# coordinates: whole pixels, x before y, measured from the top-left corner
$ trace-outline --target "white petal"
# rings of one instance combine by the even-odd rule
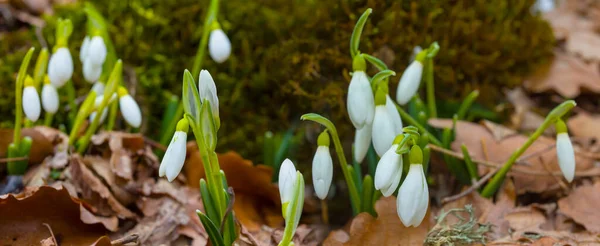
[[[95,36],[90,40],[89,47],[87,53],[86,60],[87,60],[93,64],[91,65],[98,66],[102,66],[106,58],[107,53],[107,49],[103,39],[101,36]]]
[[[210,73],[206,70],[201,70],[199,77],[199,95],[202,101],[203,100],[207,99],[210,103],[212,112],[215,117],[219,117],[219,100],[217,94],[216,86],[214,81]]]
[[[322,200],[326,198],[329,191],[332,180],[333,170],[332,158],[329,151],[329,147],[325,146],[319,146],[313,159],[312,167],[313,183],[316,195]]]
[[[407,176],[404,181],[400,187],[398,194],[397,201],[397,211],[402,223],[406,226],[412,225],[413,219],[421,202],[422,182],[422,176],[419,171],[419,167],[422,171],[422,168],[420,164],[411,164]]]
[[[30,121],[34,122],[38,120],[40,115],[41,109],[39,96],[36,90],[33,86],[28,86],[24,88],[23,93],[22,102],[23,110],[26,116]]]
[[[91,62],[89,56],[83,63],[83,73],[85,80],[91,83],[96,82],[99,78],[102,72],[102,65],[96,65]]]
[[[121,113],[126,122],[133,127],[137,128],[140,127],[142,118],[141,111],[137,103],[133,98],[131,95],[127,94],[119,98],[119,105]]]
[[[407,68],[403,74],[400,80],[397,90],[396,99],[399,104],[402,105],[406,104],[416,93],[418,91],[421,80],[423,69],[423,64],[418,61],[413,61]]]
[[[71,77],[73,72],[73,63],[71,55],[67,48],[59,48],[51,57],[49,61],[48,68],[48,75],[51,82],[55,87],[59,88],[63,86]]]
[[[428,188],[425,176],[423,170],[422,165],[417,165],[421,167],[420,170],[422,182],[421,196],[419,200],[419,206],[418,204],[417,210],[414,216],[413,216],[411,225],[415,227],[418,227],[423,220],[425,216],[428,209],[429,199],[429,195]]]
[[[187,133],[180,131],[176,131],[173,137],[171,142],[168,147],[162,160],[159,170],[159,176],[163,176],[166,175],[168,181],[170,182],[174,180],[178,175],[183,167],[186,156],[186,149]]]
[[[42,105],[45,111],[53,114],[57,112],[59,105],[59,97],[56,88],[51,84],[44,84],[41,97]]]
[[[97,81],[99,82],[95,82],[91,89],[93,91],[95,91],[97,96],[103,95],[104,90],[105,86],[103,82]]]
[[[398,145],[392,145],[384,154],[379,161],[377,165],[375,174],[374,183],[375,189],[380,190],[385,187],[389,187],[392,182],[397,171],[399,167],[399,163],[402,157],[396,153],[396,149]]]
[[[375,105],[374,102],[374,98],[370,83],[364,71],[354,71],[348,90],[347,103],[347,110],[350,118],[355,128],[360,129],[366,125],[370,125],[373,121]]]
[[[388,197],[392,195],[397,189],[401,179],[402,173],[402,165],[400,165],[400,169],[397,170],[393,177],[393,181],[389,184],[389,186],[384,188],[381,190],[382,194],[384,197]],[[402,159],[401,158],[400,163],[402,163]]]
[[[574,178],[576,166],[574,152],[572,144],[569,137],[567,133],[558,133],[557,136],[557,140],[556,145],[558,161],[559,166],[565,178],[568,182],[572,182]]]
[[[371,143],[372,126],[370,125],[366,125],[362,128],[356,130],[354,142],[353,155],[355,160],[359,163],[361,163],[364,159],[367,153]]]
[[[281,200],[282,204],[292,201],[293,192],[293,188],[295,184],[296,180],[296,170],[293,163],[289,159],[285,159],[280,168],[279,177],[279,181],[278,179]]]
[[[382,156],[391,146],[395,137],[395,127],[393,122],[391,118],[388,113],[387,109],[385,105],[381,105],[376,108],[375,117],[373,121],[372,134],[372,139],[374,148],[378,156]]]
[[[85,37],[82,43],[80,50],[80,61],[83,62],[84,62],[86,57],[87,57],[87,53],[89,46],[90,40],[89,36],[85,36]]]
[[[221,63],[227,60],[231,53],[231,43],[229,39],[222,29],[216,29],[211,31],[208,45],[209,53],[212,59],[217,63]]]
[[[389,115],[391,119],[394,124],[395,134],[393,135],[397,135],[402,133],[403,123],[401,119],[400,115],[393,101],[389,95],[386,95],[386,107]]]

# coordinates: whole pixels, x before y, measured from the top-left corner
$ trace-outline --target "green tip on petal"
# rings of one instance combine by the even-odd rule
[[[404,138],[405,136],[402,134],[400,134],[396,136],[393,142],[393,144],[400,144]]]
[[[189,129],[189,124],[187,119],[186,118],[182,118],[182,119],[178,121],[176,128],[177,131],[181,131],[187,133]]]
[[[365,59],[362,55],[358,55],[353,58],[353,70],[356,71],[366,71],[366,63]]]
[[[413,145],[413,147],[411,148],[409,156],[410,164],[422,164],[423,162],[423,153],[421,149],[418,145]]]
[[[387,92],[386,92],[384,87],[380,86],[377,89],[375,96],[375,105],[377,106],[381,105],[385,105],[386,103],[386,98]]]
[[[415,61],[417,61],[421,63],[423,63],[423,62],[427,56],[428,52],[428,49],[424,49],[426,50],[423,50],[416,55]]]
[[[555,126],[557,134],[563,133],[567,133],[567,127],[565,123],[560,119],[558,119],[555,124]]]
[[[34,81],[32,77],[28,75],[27,75],[24,81],[24,87],[30,86],[34,86]]]
[[[319,135],[318,140],[318,146],[324,146],[329,147],[330,145],[330,141],[329,134],[326,129]]]

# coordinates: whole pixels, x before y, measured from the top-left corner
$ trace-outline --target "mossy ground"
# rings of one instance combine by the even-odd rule
[[[518,85],[526,74],[550,58],[554,40],[549,25],[529,10],[534,0],[387,1],[383,0],[351,1],[228,0],[221,3],[220,22],[232,41],[233,54],[225,64],[215,64],[207,56],[204,67],[212,73],[217,85],[220,99],[222,127],[219,138],[219,150],[234,149],[250,159],[260,162],[262,137],[266,130],[284,131],[304,113],[317,112],[331,118],[345,138],[350,141],[353,130],[345,112],[345,98],[351,65],[349,41],[355,21],[365,8],[370,7],[375,10],[365,29],[361,43],[361,52],[378,54],[399,75],[391,79],[391,91],[395,92],[397,82],[415,46],[426,47],[436,40],[442,48],[435,61],[436,93],[440,101],[456,101],[477,87],[482,93],[480,104],[492,105],[501,99],[500,88]],[[180,94],[183,69],[191,69],[208,0],[144,0],[112,1],[92,0],[111,24],[110,31],[118,55],[126,64],[128,86],[136,88],[136,97],[142,106],[145,115],[144,132],[151,136],[158,133],[165,100],[171,94]],[[2,91],[0,112],[3,122],[10,122],[14,117],[13,81],[20,61],[29,46],[40,46],[32,29],[22,29],[0,34],[0,84]],[[56,16],[46,18],[48,24],[43,33],[49,44],[53,42],[53,18],[66,17],[73,19],[75,29],[70,44],[76,66],[74,80],[82,95],[91,86],[82,80],[78,50],[84,35],[85,17],[80,3],[56,7]]]

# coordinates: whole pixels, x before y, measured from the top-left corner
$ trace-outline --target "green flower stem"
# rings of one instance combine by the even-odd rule
[[[49,52],[47,48],[43,48],[38,56],[34,69],[33,79],[35,88],[39,91],[41,89],[41,85],[46,72],[47,65],[49,61]]]
[[[468,94],[467,96],[461,104],[457,113],[458,120],[460,120],[464,119],[468,110],[474,101],[478,98],[479,94],[479,90],[475,90]]]
[[[45,113],[44,124],[46,126],[51,126],[51,125],[53,121],[54,114],[47,112]]]
[[[19,148],[21,141],[21,130],[23,118],[22,99],[23,86],[29,64],[35,48],[31,47],[28,51],[25,56],[19,70],[16,81],[15,92],[15,99],[16,107],[14,132],[13,141],[14,145]]]
[[[160,143],[166,147],[169,143],[173,134],[174,134],[178,120],[183,116],[184,112],[183,103],[179,102],[176,110],[174,116],[170,119],[169,123],[166,127],[166,129],[160,139]]]
[[[106,127],[107,132],[108,131],[112,131],[114,127],[116,121],[118,109],[118,100],[114,100],[114,101],[110,103],[109,113],[108,120]]]
[[[76,110],[77,106],[76,101],[76,92],[73,81],[69,80],[66,85],[65,87],[68,99],[68,103],[70,108],[68,115],[70,126],[73,127],[74,122],[76,115]]]
[[[479,178],[477,171],[477,167],[473,161],[472,160],[469,152],[465,144],[461,144],[461,148],[466,166],[468,171],[471,178],[471,183],[474,184]]]
[[[122,61],[118,60],[115,64],[110,76],[107,84],[105,88],[104,95],[103,99],[100,105],[96,110],[97,114],[90,126],[87,130],[83,138],[80,139],[80,144],[77,149],[80,154],[84,153],[88,146],[92,136],[95,133],[99,126],[102,113],[107,107],[112,96],[116,91],[118,87],[118,84],[122,75]],[[74,109],[71,110],[74,112]]]
[[[68,146],[72,146],[75,141],[75,139],[82,125],[85,120],[89,115],[91,112],[95,102],[96,96],[96,92],[94,91],[90,91],[88,95],[84,101],[81,105],[79,109],[72,127],[70,132]]]
[[[354,27],[350,42],[350,53],[352,58],[361,53],[359,51],[360,39],[362,32],[367,20],[369,15],[372,13],[372,9],[368,7],[365,11],[361,16]]]
[[[333,140],[334,145],[344,177],[348,186],[350,194],[350,198],[354,209],[354,215],[358,214],[361,207],[360,194],[359,195],[357,184],[355,184],[354,179],[349,171],[347,167],[348,166],[342,146],[334,124],[326,118],[318,114],[312,113],[301,115],[301,120],[308,120],[316,122],[321,124],[326,127]]]
[[[435,90],[433,72],[433,60],[432,58],[428,58],[425,62],[426,62],[425,69],[426,70],[425,75],[426,84],[427,98],[427,102],[428,110],[430,118],[437,118],[437,109],[435,95]]]
[[[429,140],[436,145],[441,146],[442,146],[442,143],[431,133],[422,125],[420,124],[398,105],[394,102],[394,104],[403,119],[410,124],[415,126],[416,127],[421,131],[428,134],[429,136]]]
[[[216,21],[219,7],[219,0],[211,0],[205,19],[204,24],[202,27],[203,29],[201,40],[197,50],[194,62],[193,69],[193,75],[197,80],[198,78],[194,76],[199,76],[200,70],[201,69],[207,47],[208,39],[213,21]]]
[[[516,161],[531,145],[536,140],[540,137],[547,128],[551,126],[559,119],[565,114],[571,110],[576,104],[573,100],[569,100],[564,102],[558,106],[550,112],[541,126],[536,129],[536,130],[520,148],[514,152],[511,156],[503,165],[484,188],[481,194],[484,197],[488,198],[492,196],[498,189],[504,180],[505,176],[510,170],[512,166]]]

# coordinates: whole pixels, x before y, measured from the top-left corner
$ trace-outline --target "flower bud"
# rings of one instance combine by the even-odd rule
[[[215,83],[210,73],[206,70],[201,70],[199,77],[199,84],[198,89],[201,102],[207,99],[210,103],[212,113],[215,120],[219,119],[219,100],[217,95],[217,91]]]
[[[219,29],[212,30],[210,34],[208,45],[209,53],[212,59],[217,63],[221,63],[227,60],[231,53],[231,43],[229,39],[222,29],[218,28]]]
[[[422,62],[417,59],[411,63],[406,69],[402,75],[397,90],[396,98],[397,102],[401,105],[405,105],[417,92],[419,88],[421,80],[423,70],[423,66]]]
[[[33,84],[31,84],[24,87],[22,100],[23,110],[26,116],[30,121],[34,122],[38,120],[41,112],[40,101],[38,93]]]
[[[59,105],[59,97],[56,89],[53,85],[49,83],[46,83],[43,85],[41,99],[44,110],[49,113],[53,114],[57,112]]]
[[[560,168],[566,180],[570,183],[574,179],[576,166],[575,157],[573,147],[567,131],[567,127],[563,121],[559,119],[556,124],[557,136],[556,143],[556,147],[558,162]]]
[[[73,73],[73,63],[70,51],[65,47],[57,49],[57,50],[51,57],[48,64],[48,75],[52,84],[57,88],[61,87],[69,80],[70,80]]]
[[[347,110],[351,121],[356,129],[361,129],[366,125],[370,125],[373,121],[375,105],[372,89],[366,74],[364,71],[354,71],[348,90],[347,103]]]
[[[168,181],[171,182],[177,177],[181,170],[184,164],[186,156],[186,150],[187,134],[189,126],[188,121],[184,118],[178,122],[175,133],[169,145],[161,162],[159,170],[159,176],[162,177],[166,175]]]
[[[322,200],[326,198],[330,188],[332,180],[333,172],[333,165],[332,158],[330,154],[329,145],[329,138],[328,133],[325,131],[319,135],[319,145],[313,159],[312,168],[313,184],[317,197]]]
[[[91,38],[88,49],[87,48],[86,60],[91,63],[94,67],[100,67],[103,65],[107,55],[107,49],[103,39],[101,36],[95,36]]]
[[[120,87],[118,90],[119,100],[119,105],[121,113],[126,122],[132,127],[139,128],[141,124],[142,118],[141,110],[137,103],[124,87]]]
[[[390,147],[396,136],[395,132],[396,132],[394,123],[388,112],[388,110],[385,105],[378,105],[375,110],[375,117],[373,121],[372,134],[372,139],[374,148],[378,156],[382,156]]]

